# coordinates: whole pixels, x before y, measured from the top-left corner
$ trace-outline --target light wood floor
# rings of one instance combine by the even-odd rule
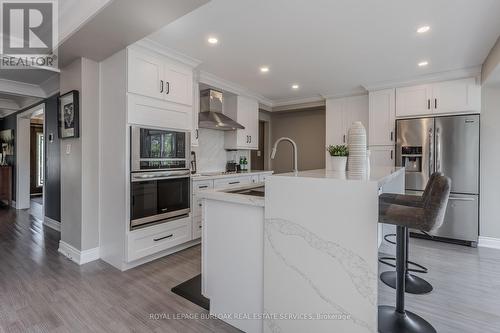
[[[208,314],[203,309],[170,292],[172,287],[200,273],[200,247],[195,247],[122,273],[100,260],[79,267],[57,253],[59,233],[44,227],[27,212],[0,208],[0,332],[224,332],[239,332],[234,328],[214,319],[151,319],[149,314]],[[489,333],[500,332],[500,251],[488,249],[476,249],[422,240],[411,239],[410,256],[416,261],[428,267],[431,272],[424,277],[436,287],[433,293],[419,296],[407,295],[407,307],[430,321],[440,333],[473,332]],[[379,289],[379,304],[394,304],[395,292],[381,283]]]
[[[200,247],[195,247],[125,272],[121,272],[100,260],[81,266],[76,265],[58,253],[59,233],[43,226],[26,211],[0,208],[0,332],[187,332],[240,332],[219,320],[211,319],[151,319],[149,314],[199,314],[208,314],[205,310],[174,294],[169,290],[174,286],[200,273]]]

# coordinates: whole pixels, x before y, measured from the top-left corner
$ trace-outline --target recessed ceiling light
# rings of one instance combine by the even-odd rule
[[[419,68],[420,67],[424,67],[428,65],[428,61],[422,61],[418,63]]]
[[[425,25],[423,26],[422,26],[417,29],[417,33],[422,34],[428,32],[430,30],[430,26],[426,25]]]
[[[213,44],[214,44],[214,45],[218,43],[218,39],[214,37],[209,37],[208,39],[208,43]]]
[[[297,90],[295,89],[299,89],[299,85],[298,84],[294,84],[290,87],[292,87],[292,89]]]
[[[265,66],[264,66],[260,68],[260,70],[262,73],[266,73],[269,72],[269,67]]]

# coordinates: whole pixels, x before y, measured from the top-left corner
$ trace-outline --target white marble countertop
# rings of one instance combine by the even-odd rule
[[[290,173],[278,174],[272,175],[278,177],[296,177],[309,178],[330,179],[335,180],[358,181],[363,181],[378,182],[379,187],[391,181],[401,173],[404,173],[404,167],[377,167],[371,169],[369,176],[363,176],[350,174],[349,172],[342,172],[330,171],[323,169],[300,171],[297,173]]]
[[[204,180],[208,180],[226,178],[240,177],[245,176],[249,176],[263,174],[269,174],[273,173],[273,171],[267,170],[252,170],[250,171],[249,171],[234,173],[219,174],[215,172],[213,174],[209,173],[204,173],[196,174],[192,175],[192,179],[193,181]]]
[[[228,191],[233,191],[249,189],[261,187],[265,185],[264,183],[255,183],[244,186],[227,188],[211,189],[203,190],[198,193],[198,197],[204,199],[208,199],[229,202],[247,205],[265,207],[265,198],[257,196],[241,194],[233,193],[229,193]]]

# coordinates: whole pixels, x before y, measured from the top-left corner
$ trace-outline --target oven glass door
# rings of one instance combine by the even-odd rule
[[[190,177],[180,177],[178,178],[170,178],[157,180],[143,181],[131,182],[131,225],[135,226],[187,214],[190,210]]]
[[[140,128],[140,159],[161,159],[186,158],[186,133],[164,130]]]

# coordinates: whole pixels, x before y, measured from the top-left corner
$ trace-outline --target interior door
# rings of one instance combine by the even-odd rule
[[[430,175],[434,172],[434,118],[420,118],[416,119],[408,119],[398,120],[396,124],[397,139],[396,148],[396,166],[402,166],[406,167],[405,179],[407,190],[422,191],[424,190]]]
[[[466,116],[458,116],[440,117],[436,118],[435,141],[436,139],[436,170],[442,172],[452,180],[452,192],[467,194],[479,194],[479,121],[480,123],[479,115],[468,115]]]

